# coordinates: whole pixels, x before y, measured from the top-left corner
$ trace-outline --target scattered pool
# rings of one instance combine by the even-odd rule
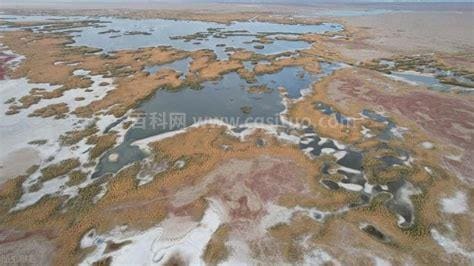
[[[400,227],[405,228],[410,227],[414,223],[415,217],[415,210],[410,198],[410,196],[420,193],[411,183],[407,181],[403,178],[387,183],[388,191],[390,191],[393,196],[390,200],[386,202],[387,207],[397,214],[398,218],[398,223]]]
[[[242,62],[244,66],[247,71],[253,72],[254,68],[254,63],[251,61],[244,61]]]
[[[451,86],[442,83],[433,75],[428,74],[424,74],[412,71],[406,71],[402,72],[392,72],[391,75],[405,80],[413,83],[417,85],[421,85],[426,86],[434,90],[445,92],[447,92],[450,90]]]
[[[158,72],[163,69],[173,69],[185,75],[188,71],[189,64],[193,60],[189,57],[179,60],[166,64],[158,65],[148,66],[144,68],[144,71],[150,74],[154,74]]]
[[[309,48],[312,44],[295,39],[298,35],[308,33],[322,34],[328,32],[337,32],[343,29],[342,25],[333,23],[325,23],[310,25],[295,25],[264,22],[234,22],[228,25],[210,22],[178,20],[154,19],[145,19],[141,20],[106,17],[101,17],[100,27],[85,27],[74,29],[81,31],[76,33],[73,38],[75,43],[71,45],[99,48],[106,52],[128,49],[134,49],[164,45],[187,51],[193,51],[201,49],[212,49],[220,60],[228,58],[228,47],[241,48],[261,54],[276,54],[289,51],[294,51]],[[56,17],[48,16],[14,16],[2,15],[10,21],[51,21]],[[66,20],[83,19],[89,19],[85,17],[70,17]],[[264,36],[268,41],[261,44],[259,38]],[[58,17],[54,20],[61,20],[65,17]],[[287,38],[282,40],[282,36]],[[40,30],[42,28],[34,28]]]
[[[319,80],[324,77],[331,75],[334,71],[343,67],[343,65],[339,63],[325,62],[320,62],[321,72],[316,74],[311,73],[304,70],[303,67],[287,67],[278,72],[268,74],[260,75],[256,77],[258,83],[267,85],[270,88],[274,89],[278,89],[278,87],[284,87],[287,91],[288,97],[293,99],[298,98],[302,96],[304,90],[310,90],[313,83]],[[250,66],[247,64],[246,68]]]
[[[301,67],[287,67],[280,71],[275,73],[261,75],[256,77],[258,83],[267,85],[270,89],[276,90],[280,87],[284,87],[287,91],[288,97],[293,98],[297,98],[302,97],[301,90],[310,88],[311,84],[317,79],[317,76],[306,71]]]
[[[377,63],[382,67],[382,71],[386,72],[388,76],[394,79],[399,80],[415,85],[424,86],[432,90],[443,92],[449,92],[470,93],[474,92],[474,81],[473,76],[465,73],[442,69],[431,64],[427,64],[423,65],[422,63],[411,70],[406,70],[401,67],[405,66],[403,61],[402,63],[386,59],[382,59]]]
[[[397,129],[398,129],[396,125],[392,120],[385,116],[374,111],[366,109],[364,109],[361,114],[369,119],[373,120],[374,121],[386,124],[385,128],[383,129],[381,133],[377,136],[380,140],[387,141],[393,138],[394,137],[398,137],[401,135],[400,134]]]
[[[345,167],[359,171],[362,171],[363,157],[361,152],[351,150],[347,150],[345,156],[336,162],[341,165]]]
[[[335,118],[338,123],[346,126],[351,124],[352,123],[352,119],[341,114],[340,112],[336,111],[330,106],[320,101],[316,101],[314,105],[316,109],[322,112],[323,114],[328,115],[334,115]]]

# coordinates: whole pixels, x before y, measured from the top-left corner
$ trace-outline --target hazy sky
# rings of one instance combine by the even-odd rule
[[[252,3],[250,2],[259,3],[276,3],[287,2],[285,3],[294,2],[304,2],[308,3],[321,2],[353,2],[469,2],[474,3],[474,0],[338,0],[334,1],[322,0],[177,0],[179,1],[171,0],[20,0],[22,1],[14,0],[0,0],[0,7],[2,2],[31,3],[36,3],[47,2],[51,3],[55,2],[62,3],[87,2],[94,3],[109,3],[126,2],[130,3],[135,2],[185,2],[213,2],[217,3],[222,2],[237,2]]]
[[[23,6],[28,5],[49,5],[49,6],[57,4],[61,5],[73,5],[78,4],[97,5],[106,4],[104,5],[117,4],[181,4],[192,3],[196,4],[203,3],[245,3],[268,4],[274,3],[277,4],[296,4],[294,5],[303,4],[308,5],[320,3],[368,3],[366,2],[374,3],[378,2],[383,3],[417,2],[434,2],[438,3],[440,2],[453,3],[457,2],[470,3],[474,4],[474,0],[0,0],[0,9],[2,4]]]

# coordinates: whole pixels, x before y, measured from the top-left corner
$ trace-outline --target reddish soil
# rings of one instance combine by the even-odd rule
[[[4,80],[5,78],[7,66],[6,66],[8,62],[14,59],[16,57],[9,55],[5,55],[7,54],[0,53],[0,80]]]
[[[0,230],[0,245],[6,243],[13,242],[29,238],[33,236],[38,235],[51,239],[55,237],[55,236],[52,231],[28,231],[8,230]]]
[[[175,199],[171,205],[170,211],[176,214],[182,212],[182,207],[200,198],[211,198],[219,200],[227,210],[228,222],[234,232],[246,232],[256,224],[258,224],[264,216],[268,214],[268,205],[273,204],[278,205],[278,201],[282,196],[294,194],[310,196],[310,191],[307,186],[304,171],[298,167],[294,161],[288,159],[271,157],[260,157],[250,161],[232,160],[225,163],[206,176],[197,184],[193,186],[184,188],[175,195]],[[258,237],[250,233],[245,235],[249,238]]]
[[[455,146],[464,151],[461,162],[446,159],[447,163],[456,170],[458,174],[465,178],[471,179],[474,172],[474,106],[470,100],[439,93],[427,90],[415,90],[404,93],[400,92],[395,94],[393,88],[381,88],[377,87],[377,83],[371,84],[365,84],[359,79],[362,77],[344,76],[334,81],[330,89],[334,91],[329,94],[338,95],[339,100],[350,102],[359,102],[363,105],[370,107],[381,107],[388,112],[396,114],[414,122],[428,134],[447,144]]]
[[[50,239],[53,237],[51,231],[30,231],[0,230],[0,265],[51,265],[54,251],[55,252],[56,248]]]
[[[219,188],[214,191],[213,196],[221,199],[229,207],[231,220],[234,221],[248,222],[261,218],[266,214],[265,207],[266,203],[276,203],[280,197],[290,193],[307,192],[302,179],[298,175],[298,170],[293,162],[289,161],[271,159],[271,165],[260,166],[260,161],[255,162],[248,173],[232,173],[219,175],[216,179],[217,184],[219,184]],[[285,186],[280,185],[285,183]]]
[[[270,204],[278,205],[278,200],[283,196],[290,194],[311,196],[305,173],[294,161],[286,158],[262,156],[251,160],[233,160],[227,161],[210,173],[177,191],[160,191],[161,197],[148,200],[122,203],[106,210],[110,212],[122,211],[125,209],[146,208],[159,202],[166,202],[167,208],[166,213],[178,216],[191,216],[200,219],[197,215],[199,211],[207,209],[204,198],[212,198],[218,200],[224,205],[231,227],[239,231],[249,228],[250,224],[258,223],[268,213],[267,208]]]
[[[469,149],[474,149],[474,143],[472,139],[474,126],[474,105],[461,99],[446,97],[434,93],[417,91],[401,96],[392,96],[379,93],[375,93],[375,102],[385,107],[391,111],[399,113],[415,122],[428,132],[439,138],[441,138],[457,146]]]

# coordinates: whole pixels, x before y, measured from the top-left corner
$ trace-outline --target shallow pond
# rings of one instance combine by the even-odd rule
[[[336,111],[330,106],[320,101],[318,101],[314,103],[314,107],[318,110],[326,115],[334,115],[335,118],[338,123],[344,125],[349,125],[352,123],[352,119],[341,114],[340,112]]]
[[[397,131],[397,126],[392,120],[385,116],[374,111],[366,109],[364,109],[361,114],[371,120],[382,123],[386,124],[385,128],[380,132],[377,137],[381,140],[383,141],[387,141],[391,139],[397,135],[393,133]]]
[[[445,92],[450,90],[450,86],[442,83],[434,76],[411,71],[407,71],[405,72],[392,72],[391,75],[401,78],[410,82],[412,82],[418,85],[423,85],[428,87],[434,90],[443,91]]]
[[[288,67],[278,72],[274,73],[257,76],[257,82],[266,85],[270,88],[274,89],[278,89],[278,87],[284,87],[287,91],[288,97],[293,99],[298,98],[302,96],[302,91],[306,89],[310,89],[312,84],[316,81],[324,77],[329,75],[336,70],[342,67],[342,64],[325,62],[321,62],[320,65],[321,69],[321,73],[315,74],[310,73],[306,71],[301,67]]]
[[[255,122],[273,124],[280,124],[279,115],[284,109],[280,93],[275,90],[259,95],[250,93],[246,90],[250,85],[236,73],[232,72],[223,76],[222,80],[214,81],[209,81],[202,84],[202,89],[194,90],[190,88],[184,88],[176,91],[160,90],[151,98],[142,104],[138,109],[144,112],[143,116],[138,123],[127,132],[124,142],[116,149],[109,152],[103,157],[99,166],[97,176],[101,175],[107,172],[114,172],[134,161],[141,159],[143,155],[139,152],[137,147],[131,145],[132,142],[152,136],[181,129],[208,119],[219,119],[234,126]],[[118,153],[120,159],[116,162],[109,162],[107,158],[109,153]],[[132,156],[128,155],[131,150]]]
[[[188,70],[189,64],[193,60],[189,57],[183,59],[172,62],[167,64],[158,65],[148,66],[144,68],[144,71],[150,74],[154,74],[158,72],[163,69],[173,69],[183,74],[186,74]]]
[[[310,74],[299,67],[288,67],[276,73],[258,76],[256,83],[249,83],[234,72],[226,74],[220,80],[201,83],[201,89],[193,89],[186,87],[176,91],[166,90],[160,90],[151,98],[139,106],[138,110],[142,111],[143,115],[138,123],[127,132],[124,142],[117,148],[110,151],[102,158],[95,176],[99,176],[108,172],[115,172],[128,164],[141,159],[144,155],[140,153],[137,147],[131,145],[134,141],[169,132],[178,130],[209,119],[218,119],[237,128],[241,124],[258,123],[276,125],[281,125],[280,114],[285,108],[282,102],[282,96],[277,88],[282,86],[287,88],[289,98],[297,98],[301,96],[301,90],[307,89],[311,84],[323,76],[328,75],[341,65],[323,62],[321,74],[316,75]],[[267,85],[272,90],[259,94],[249,92],[249,86]],[[118,153],[120,159],[116,162],[109,162],[108,155],[112,153]],[[179,64],[179,71],[186,72],[187,64],[183,58]]]

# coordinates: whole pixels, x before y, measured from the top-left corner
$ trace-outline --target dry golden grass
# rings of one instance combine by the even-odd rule
[[[221,262],[225,261],[229,254],[229,250],[226,246],[226,241],[228,240],[229,230],[230,230],[229,225],[223,224],[214,232],[210,241],[208,242],[203,255],[203,259],[207,264],[212,265],[217,265]]]
[[[93,263],[93,266],[107,266],[111,265],[112,261],[112,257],[107,257],[99,261]]]
[[[105,232],[120,224],[128,224],[131,228],[144,229],[157,224],[171,212],[169,200],[178,191],[187,186],[194,186],[202,182],[202,178],[222,163],[234,158],[241,159],[250,159],[265,155],[271,156],[277,154],[293,161],[309,174],[303,177],[314,197],[304,197],[300,195],[288,195],[280,199],[278,204],[290,207],[296,206],[315,207],[325,210],[334,210],[355,201],[358,195],[341,191],[330,191],[323,188],[314,174],[319,172],[321,161],[310,161],[296,146],[280,144],[273,138],[258,131],[246,141],[242,142],[226,134],[224,128],[204,127],[194,129],[150,145],[155,153],[163,154],[172,162],[186,157],[186,167],[181,169],[173,168],[158,176],[149,184],[139,187],[135,177],[140,169],[139,163],[126,168],[112,178],[108,176],[101,179],[79,192],[79,196],[71,201],[65,213],[58,212],[63,199],[57,198],[46,198],[26,210],[8,214],[7,211],[18,197],[20,180],[10,181],[1,196],[7,203],[1,214],[6,218],[1,221],[4,227],[25,230],[35,230],[49,228],[55,232],[57,236],[54,240],[58,247],[55,263],[60,264],[67,262],[78,262],[86,252],[77,246],[82,235],[94,227],[100,232]],[[289,263],[301,261],[300,239],[309,235],[315,245],[322,247],[331,254],[345,254],[343,247],[358,245],[360,250],[373,250],[378,254],[390,254],[392,262],[402,262],[397,256],[408,255],[421,262],[431,262],[439,258],[432,254],[428,257],[428,250],[439,250],[426,232],[420,235],[400,230],[396,224],[396,218],[382,205],[375,207],[354,209],[345,214],[330,218],[323,225],[306,217],[296,217],[290,225],[281,225],[271,230],[269,235],[280,240],[279,251]],[[431,223],[441,223],[437,201],[440,192],[450,188],[454,189],[458,181],[453,177],[448,176],[441,179],[424,176],[416,170],[419,176],[412,180],[426,192],[421,198],[414,200],[417,209],[416,220],[425,228],[429,228]],[[397,245],[385,245],[378,242],[358,228],[360,222],[369,222],[391,237]],[[192,203],[175,210],[177,214],[191,216],[199,222],[207,207],[206,200],[202,197]],[[222,241],[211,242],[207,254],[210,262],[224,256]],[[96,204],[92,204],[92,198],[100,192],[100,183],[108,181],[106,196]],[[264,138],[267,144],[263,147],[258,147],[254,144],[257,138]],[[466,220],[458,227],[464,232],[468,229]],[[350,261],[351,257],[341,256],[342,261]],[[366,261],[366,257],[360,255],[357,260]],[[263,257],[268,251],[258,250]],[[349,236],[338,234],[343,231],[348,232]],[[232,149],[223,149],[221,145],[227,145]],[[349,237],[352,241],[339,242]],[[436,254],[444,254],[440,251]]]
[[[470,72],[474,71],[474,56],[472,53],[466,52],[464,53],[451,54],[443,53],[437,53],[434,55],[435,59],[439,61],[442,64],[450,68],[451,68],[463,71],[470,71]]]
[[[96,140],[96,145],[89,151],[89,155],[92,160],[97,158],[116,144],[117,135],[113,133],[109,133],[98,137]]]
[[[278,59],[273,61],[269,64],[259,63],[255,66],[255,74],[258,75],[278,72],[284,68],[290,66],[301,66],[307,71],[313,73],[319,73],[320,69],[319,60],[315,57],[306,57],[298,56],[300,57],[295,57]]]
[[[17,197],[20,188],[12,180],[3,197],[12,199],[1,214],[4,218],[1,226],[26,230],[33,230],[49,228],[56,233],[55,241],[58,247],[54,263],[61,264],[78,262],[85,253],[78,246],[79,241],[83,234],[92,228],[96,228],[99,232],[105,232],[120,224],[127,224],[132,228],[145,229],[158,223],[167,216],[169,196],[183,187],[199,182],[199,178],[209,172],[222,162],[231,158],[254,158],[263,154],[279,154],[293,159],[302,162],[303,167],[316,168],[296,147],[280,145],[272,139],[267,141],[273,144],[262,148],[257,148],[254,141],[242,142],[224,134],[224,128],[199,128],[152,145],[154,149],[165,154],[171,159],[190,158],[184,169],[171,169],[165,174],[145,186],[138,187],[135,177],[139,170],[139,165],[133,165],[121,171],[111,179],[107,177],[101,179],[79,191],[79,196],[71,201],[64,213],[59,212],[63,199],[46,197],[36,204],[22,211],[11,213],[5,213]],[[185,215],[190,215],[199,221],[207,207],[206,200],[201,199],[176,211]],[[97,204],[93,204],[91,200],[100,190],[100,184],[108,179],[107,193]],[[63,168],[58,165],[46,171],[48,177],[57,176],[59,172],[64,173],[71,167]],[[224,143],[229,144],[234,148],[230,151],[226,151],[219,145]]]
[[[254,53],[250,51],[240,50],[236,50],[230,57],[230,59],[235,60],[244,61],[251,60],[255,53]]]
[[[269,11],[255,10],[254,7],[245,8],[245,10],[234,9],[227,6],[222,7],[210,6],[210,9],[196,9],[193,7],[187,7],[175,9],[162,8],[142,9],[101,9],[75,10],[73,9],[61,11],[68,15],[79,15],[84,16],[88,15],[95,16],[104,16],[102,17],[114,16],[137,19],[142,19],[159,18],[177,20],[206,21],[227,24],[236,21],[242,21],[247,22],[253,19],[258,19],[258,21],[286,24],[317,24],[327,22],[328,18],[322,19],[318,17],[292,17],[291,19],[287,16],[275,16],[275,12],[280,9],[267,10]],[[56,22],[53,25],[54,28],[63,27],[71,28],[70,23],[64,22]],[[41,9],[42,14],[58,14],[57,10]],[[19,25],[42,25],[45,23],[15,22]],[[29,9],[23,12],[29,13]],[[52,22],[48,21],[50,25]]]
[[[15,178],[7,181],[0,186],[0,213],[5,213],[14,206],[14,205],[21,196],[22,194],[22,183],[26,180],[27,176],[19,176]],[[0,218],[0,224],[3,219]]]
[[[37,109],[32,113],[28,116],[34,116],[32,117],[38,116],[43,118],[50,117],[54,116],[57,119],[64,118],[65,116],[69,111],[68,105],[64,103],[60,103],[58,104],[52,104],[42,108],[38,109]]]
[[[296,264],[302,263],[303,257],[306,251],[302,246],[303,239],[307,237],[310,238],[320,234],[324,227],[324,225],[307,216],[300,215],[293,218],[289,224],[278,224],[269,229],[269,234],[273,239],[271,240],[277,243],[278,251],[273,250],[269,250],[269,256],[274,256],[275,253],[280,255],[285,259],[287,263]]]
[[[270,91],[272,90],[265,85],[259,85],[257,86],[252,86],[247,88],[247,92],[251,93],[252,94],[260,94],[272,92]]]
[[[53,65],[57,61],[64,60],[64,55],[61,48],[69,42],[68,38],[55,36],[51,37],[47,35],[25,31],[13,31],[3,33],[2,42],[17,53],[24,55],[27,59],[17,68],[9,74],[14,78],[27,76],[30,81],[36,83],[43,83],[60,84],[71,88],[75,82],[80,82],[80,78],[72,75],[74,68],[66,65]]]
[[[162,265],[167,266],[182,266],[189,265],[189,263],[184,260],[181,256],[181,255],[177,253],[175,254],[174,254]]]
[[[66,134],[60,137],[60,141],[62,145],[72,145],[76,144],[81,141],[81,140],[98,132],[98,129],[95,124],[92,124],[85,127],[85,128],[81,130],[71,131],[66,132]]]
[[[80,164],[79,160],[72,158],[61,161],[61,162],[58,163],[50,165],[42,169],[41,170],[41,175],[40,180],[44,182],[60,176],[64,175],[68,173],[75,168],[79,167],[81,165]]]
[[[80,170],[75,170],[69,173],[69,181],[65,184],[69,186],[74,186],[79,184],[83,182],[87,177],[87,173],[84,172]]]
[[[120,116],[154,93],[160,87],[178,88],[182,83],[176,72],[172,71],[150,75],[141,71],[146,65],[163,64],[189,56],[193,58],[188,75],[189,82],[194,83],[215,79],[226,73],[243,69],[241,61],[251,58],[254,54],[242,51],[236,51],[231,60],[223,61],[216,61],[215,55],[210,51],[200,50],[190,53],[166,47],[145,48],[134,51],[122,51],[116,52],[107,57],[103,57],[88,53],[88,50],[80,47],[68,47],[64,45],[70,42],[70,38],[62,35],[48,34],[39,34],[26,31],[12,31],[4,34],[3,42],[15,52],[26,56],[26,60],[18,69],[11,73],[12,77],[26,76],[33,82],[42,82],[63,85],[62,87],[51,92],[37,92],[23,99],[23,106],[13,106],[9,113],[18,112],[18,108],[26,108],[44,98],[51,98],[60,97],[65,90],[75,88],[82,88],[90,86],[90,80],[72,75],[73,70],[84,69],[90,70],[93,75],[106,75],[110,72],[115,79],[114,84],[116,88],[108,93],[104,98],[93,102],[87,106],[73,110],[79,116],[90,116],[99,111],[110,108],[109,113]],[[257,65],[255,72],[259,74],[274,72],[281,70],[285,66],[302,66],[309,72],[319,72],[318,60],[314,56],[292,58],[286,58],[275,60],[270,66]],[[253,75],[247,73],[246,78],[251,79]],[[66,64],[53,64],[61,60]],[[48,53],[36,53],[47,49]],[[72,66],[66,63],[79,63]],[[306,55],[311,50],[305,51]]]
[[[232,60],[229,60],[225,61],[220,61],[208,62],[205,66],[205,67],[200,70],[199,73],[201,80],[213,80],[218,78],[222,75],[239,69],[243,67],[242,63],[240,61]]]
[[[90,116],[99,111],[110,108],[109,113],[120,116],[143,100],[149,97],[158,89],[162,87],[179,87],[182,82],[175,71],[164,71],[151,76],[141,70],[148,65],[162,64],[188,57],[190,53],[166,47],[160,47],[140,49],[136,51],[119,51],[107,57],[86,53],[89,51],[76,47],[68,47],[64,46],[70,41],[70,37],[52,34],[39,34],[26,31],[16,31],[3,34],[2,42],[18,54],[25,55],[27,59],[22,63],[20,67],[10,73],[13,78],[26,76],[32,82],[57,84],[63,86],[51,92],[39,91],[33,91],[31,95],[27,95],[20,100],[21,106],[12,105],[8,112],[12,114],[17,112],[21,108],[27,108],[43,98],[52,98],[61,97],[63,92],[68,89],[90,87],[91,80],[72,75],[73,70],[84,69],[90,70],[92,75],[106,75],[110,72],[115,79],[114,84],[116,88],[108,93],[103,99],[95,101],[87,106],[76,109],[74,113],[81,116]],[[208,70],[203,70],[203,79],[210,79],[217,78],[222,73],[242,67],[238,61],[215,61]],[[199,57],[205,53],[197,50],[194,57]],[[53,64],[59,61],[66,62],[65,64]],[[67,63],[79,63],[74,66],[67,65]],[[37,53],[37,51],[49,51],[44,53]]]
[[[181,83],[178,74],[174,71],[170,70],[169,72],[163,73],[157,73],[157,75],[149,75],[144,72],[137,73],[131,77],[123,78],[117,81],[117,88],[109,92],[102,100],[98,100],[93,102],[87,106],[77,108],[74,113],[81,116],[89,116],[98,111],[111,107],[109,113],[119,117],[126,113],[130,109],[136,106],[139,102],[144,100],[151,96],[154,92],[162,87],[167,86],[178,87]],[[135,88],[141,88],[138,90]]]
[[[322,136],[346,142],[352,143],[358,141],[363,137],[361,133],[362,123],[370,123],[372,122],[359,120],[354,121],[352,125],[345,125],[338,123],[334,116],[329,116],[318,110],[315,106],[316,102],[320,101],[330,105],[327,101],[327,97],[325,92],[325,88],[330,82],[331,78],[323,80],[320,82],[313,85],[313,93],[304,97],[303,100],[289,107],[288,117],[295,120],[292,121],[306,121]],[[351,117],[351,113],[347,113],[340,111],[345,116]]]

